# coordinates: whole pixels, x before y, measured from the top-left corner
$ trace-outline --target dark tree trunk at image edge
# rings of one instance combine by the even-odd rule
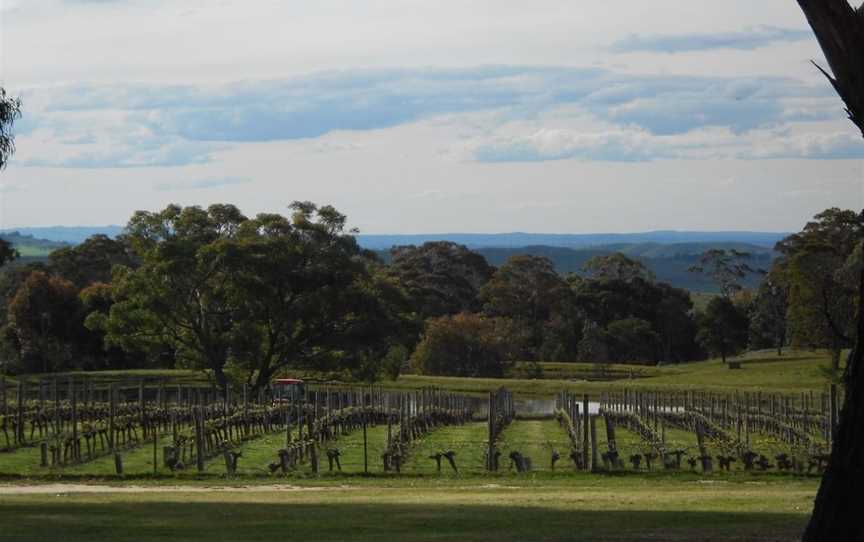
[[[845,375],[846,399],[842,408],[828,466],[821,483],[816,499],[813,513],[803,538],[805,542],[835,542],[864,540],[864,521],[860,516],[861,509],[860,496],[864,488],[864,371],[864,309],[864,269],[859,274],[856,332],[853,349],[849,357]],[[798,0],[826,56],[833,76],[823,71],[845,103],[850,120],[864,133],[864,11],[850,6],[847,0]]]

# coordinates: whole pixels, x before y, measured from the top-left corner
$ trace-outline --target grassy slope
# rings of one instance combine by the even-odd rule
[[[598,483],[587,477],[576,484],[491,484],[468,487],[431,481],[399,487],[352,485],[314,491],[273,492],[260,491],[192,493],[60,494],[18,496],[0,495],[0,540],[62,540],[70,542],[100,540],[200,540],[205,541],[294,539],[303,540],[495,540],[502,541],[579,539],[628,541],[633,540],[794,540],[799,537],[812,504],[814,481],[750,483],[685,483],[632,478],[607,478]]]
[[[19,253],[22,257],[43,258],[49,256],[54,249],[37,246],[29,245],[17,245],[15,248]]]
[[[584,363],[540,363],[544,370],[544,377],[539,379],[517,378],[506,379],[403,375],[396,381],[383,381],[379,385],[391,389],[414,390],[429,386],[435,386],[458,392],[479,394],[489,392],[504,386],[519,394],[549,396],[566,389],[574,393],[595,395],[608,390],[620,390],[622,386],[647,389],[732,391],[737,390],[757,390],[793,393],[810,390],[823,390],[828,382],[825,372],[829,359],[824,352],[788,351],[781,357],[772,352],[763,351],[749,354],[741,358],[743,365],[741,370],[730,370],[719,360],[656,367],[635,365],[603,365]],[[78,373],[57,373],[60,378],[79,375],[105,382],[118,379],[166,379],[170,383],[210,385],[206,375],[198,371],[178,370],[131,370]],[[315,379],[314,375],[292,374],[292,375]],[[25,378],[38,379],[40,375],[31,375]]]
[[[716,391],[757,390],[793,393],[809,390],[819,391],[824,389],[828,382],[824,370],[828,363],[828,357],[825,353],[796,352],[786,353],[782,358],[767,352],[742,358],[742,369],[731,370],[719,360],[657,367],[631,366],[611,366],[616,372],[617,380],[597,381],[587,381],[583,379],[569,379],[567,373],[561,373],[560,366],[569,364],[540,364],[551,368],[548,374],[566,377],[551,379],[490,379],[404,375],[395,382],[383,382],[384,387],[400,389],[415,389],[431,385],[462,392],[475,393],[488,392],[503,386],[517,393],[531,395],[550,395],[565,389],[575,393],[597,395],[606,390],[618,390],[623,386],[637,388],[667,390],[712,390]],[[632,367],[634,378],[630,380],[628,372],[622,369]]]

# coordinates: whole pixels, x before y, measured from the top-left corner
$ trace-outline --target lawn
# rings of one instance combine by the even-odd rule
[[[379,485],[376,481],[297,489],[250,487],[214,491],[180,487],[143,490],[129,489],[114,493],[77,493],[51,487],[42,494],[12,495],[0,485],[0,541],[60,540],[67,542],[102,540],[123,541],[178,540],[209,541],[266,540],[379,541],[485,540],[508,541],[537,540],[636,540],[775,541],[797,540],[811,510],[816,484],[813,480],[726,481],[637,477],[601,477],[585,475],[568,482],[490,479],[487,483],[465,485],[456,480],[429,479]]]

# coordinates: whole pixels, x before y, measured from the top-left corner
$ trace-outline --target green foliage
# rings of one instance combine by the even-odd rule
[[[10,243],[3,239],[0,239],[0,267],[2,267],[6,264],[14,260],[19,257],[19,253]]]
[[[691,267],[690,272],[706,274],[718,285],[720,293],[727,298],[740,291],[745,287],[741,284],[747,276],[760,273],[761,270],[752,268],[748,262],[751,258],[750,253],[734,249],[710,249],[701,256],[698,264]]]
[[[788,319],[789,331],[793,344],[828,347],[834,351],[835,367],[839,360],[839,350],[853,344],[856,280],[850,270],[856,267],[861,255],[856,256],[856,248],[864,237],[864,217],[852,211],[833,208],[820,213],[797,234],[790,236],[779,243],[777,248],[783,255],[789,289],[788,298],[789,310]]]
[[[590,278],[604,280],[617,280],[626,282],[630,282],[638,278],[647,281],[652,282],[655,278],[653,273],[640,261],[629,258],[620,252],[617,252],[609,255],[597,256],[592,258],[585,264],[584,269]]]
[[[484,313],[490,316],[510,319],[521,332],[519,336],[520,348],[529,359],[536,359],[544,354],[552,354],[557,359],[564,359],[575,344],[575,332],[582,325],[574,310],[572,291],[567,282],[556,273],[549,259],[530,256],[514,256],[502,266],[480,292]]]
[[[653,362],[656,358],[660,340],[658,334],[653,330],[650,322],[637,318],[627,318],[611,322],[607,327],[606,331],[611,339],[611,360],[616,361],[640,363],[646,363]]]
[[[462,312],[474,312],[480,309],[478,298],[479,291],[492,277],[494,270],[482,256],[461,245],[449,242],[429,242],[419,247],[409,246],[394,247],[390,252],[390,262],[386,272],[396,280],[407,293],[421,321],[431,317],[456,314]]]
[[[17,291],[8,308],[8,328],[6,338],[17,346],[18,360],[16,370],[26,372],[45,372],[64,369],[71,367],[78,353],[75,347],[78,338],[85,333],[82,323],[82,307],[73,284],[60,278],[52,277],[41,271],[34,271],[26,279]]]
[[[397,380],[401,373],[402,369],[410,359],[410,352],[404,345],[398,344],[389,348],[381,363],[382,370],[385,377],[392,381]]]
[[[747,345],[749,321],[746,314],[727,297],[716,297],[710,301],[705,311],[701,316],[699,326],[698,340],[708,352],[714,355],[720,355],[724,363],[728,356],[734,355],[745,349]]]
[[[581,361],[600,363],[607,363],[610,359],[609,343],[611,339],[605,329],[597,324],[589,321],[585,323],[582,333],[582,337],[578,345],[577,359]]]
[[[588,320],[603,329],[603,333],[596,329],[592,330],[592,335],[584,346],[580,344],[579,360],[595,361],[626,360],[619,357],[628,354],[628,348],[613,344],[615,339],[613,333],[604,331],[614,322],[637,319],[647,322],[652,331],[649,341],[637,356],[643,362],[654,362],[662,360],[672,362],[700,359],[704,356],[695,341],[696,327],[691,314],[693,305],[688,293],[665,284],[648,281],[634,275],[630,280],[610,279],[584,280],[575,282],[575,302]],[[654,353],[646,357],[649,345]],[[590,351],[598,358],[587,358]],[[631,349],[628,355],[636,355]],[[606,344],[602,348],[600,342]]]
[[[424,336],[413,353],[411,360],[414,367],[420,374],[480,377],[502,377],[514,361],[514,348],[510,339],[514,324],[505,318],[493,318],[471,313],[462,313],[454,316],[444,316],[428,320]]]
[[[121,241],[112,239],[104,235],[96,235],[89,238],[82,243],[73,247],[66,247],[53,251],[49,257],[49,267],[53,273],[70,281],[80,288],[84,288],[95,283],[107,283],[111,281],[113,266],[136,267],[135,259],[129,247]]]
[[[152,348],[167,344],[174,352],[179,366],[210,370],[220,385],[227,383],[226,367],[234,374],[245,374],[244,380],[257,388],[267,385],[274,374],[285,368],[348,369],[365,381],[379,374],[378,362],[401,329],[404,300],[399,289],[384,276],[345,230],[345,217],[331,207],[318,207],[305,201],[292,204],[292,217],[264,213],[250,220],[231,205],[214,205],[208,208],[170,206],[159,213],[138,212],[129,222],[126,239],[141,262],[139,268],[114,267],[115,302],[107,320],[102,321],[109,343],[127,348]]]
[[[751,349],[776,348],[778,355],[782,354],[782,349],[787,343],[787,327],[788,300],[790,287],[786,269],[782,262],[777,262],[768,274],[765,281],[761,284],[752,304],[749,345]]]

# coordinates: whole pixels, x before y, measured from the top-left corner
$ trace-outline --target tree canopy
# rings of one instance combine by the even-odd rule
[[[338,361],[340,368],[351,367],[383,354],[397,333],[399,291],[374,271],[375,262],[359,248],[353,236],[345,231],[345,217],[332,208],[300,202],[292,204],[293,216],[266,214],[249,219],[231,205],[214,205],[208,208],[170,206],[158,213],[139,212],[129,221],[126,238],[140,261],[138,268],[117,267],[114,276],[114,303],[107,318],[97,318],[89,324],[106,330],[109,343],[131,348],[166,344],[172,347],[180,365],[210,369],[222,386],[233,372],[257,388],[267,384],[277,371],[290,367],[329,369]]]

